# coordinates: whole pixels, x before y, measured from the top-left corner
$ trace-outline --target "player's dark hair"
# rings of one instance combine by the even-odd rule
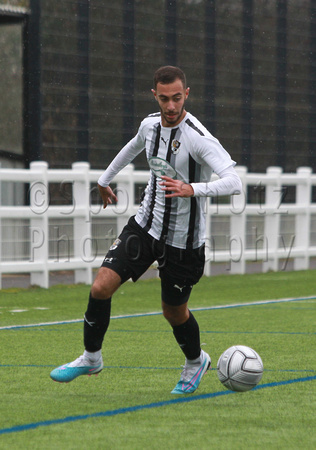
[[[171,66],[165,66],[158,68],[154,75],[154,89],[156,90],[158,82],[159,83],[164,84],[168,84],[172,83],[178,79],[180,79],[181,80],[185,90],[186,88],[186,77],[184,73],[179,67]]]

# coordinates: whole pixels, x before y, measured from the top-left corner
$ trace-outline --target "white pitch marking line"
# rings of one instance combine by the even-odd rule
[[[289,298],[266,300],[258,301],[242,303],[231,304],[214,306],[207,307],[191,308],[190,307],[191,311],[201,311],[221,309],[225,309],[248,306],[252,306],[269,304],[278,303],[291,302],[311,300],[315,300],[316,296],[310,296],[308,297]],[[74,319],[70,320],[51,322],[46,322],[34,324],[18,325],[12,325],[8,326],[0,327],[0,330],[6,330],[22,328],[28,328],[44,326],[59,325],[78,323],[83,322],[83,319]],[[162,314],[161,310],[156,312],[140,313],[124,315],[111,316],[111,320],[116,319],[133,318],[151,316],[156,315],[160,315]]]

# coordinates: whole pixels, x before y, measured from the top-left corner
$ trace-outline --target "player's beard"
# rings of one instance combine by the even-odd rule
[[[164,112],[160,106],[160,110],[161,114],[162,115],[164,119],[168,124],[172,126],[173,125],[177,123],[182,116],[184,109],[184,105],[183,105],[179,113],[176,113],[171,119],[167,117],[167,113]]]

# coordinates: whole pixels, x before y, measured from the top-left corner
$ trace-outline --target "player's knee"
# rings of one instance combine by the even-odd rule
[[[184,323],[188,320],[189,316],[189,311],[186,304],[184,305],[177,306],[173,306],[166,304],[163,301],[162,307],[163,315],[168,322],[169,322],[171,326],[175,326],[180,325]]]
[[[117,288],[112,286],[111,283],[106,282],[102,282],[100,279],[96,279],[93,284],[91,288],[91,294],[93,298],[98,299],[107,299],[111,297]]]
[[[112,271],[103,267],[101,267],[95,279],[91,288],[91,294],[94,298],[99,299],[107,299],[111,297],[121,284],[121,279],[119,275]]]
[[[93,298],[98,299],[106,299],[110,297],[111,297],[110,289],[105,285],[96,280],[93,284],[91,288],[91,294]]]

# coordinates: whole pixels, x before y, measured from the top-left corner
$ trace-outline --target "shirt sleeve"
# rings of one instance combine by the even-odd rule
[[[115,176],[128,164],[132,162],[135,157],[144,150],[145,146],[144,140],[140,131],[138,131],[137,135],[126,144],[116,156],[112,161],[108,167],[98,180],[98,184],[103,187],[107,187]]]
[[[208,196],[220,196],[225,195],[240,194],[242,191],[242,184],[239,176],[232,165],[218,173],[219,179],[205,183],[190,183],[194,191],[194,196],[199,196],[203,197]]]
[[[201,164],[207,164],[217,175],[221,172],[226,168],[230,166],[235,166],[236,162],[232,160],[230,155],[224,148],[216,138],[212,136],[200,136],[195,140],[194,147],[194,152],[196,156],[199,160]]]

